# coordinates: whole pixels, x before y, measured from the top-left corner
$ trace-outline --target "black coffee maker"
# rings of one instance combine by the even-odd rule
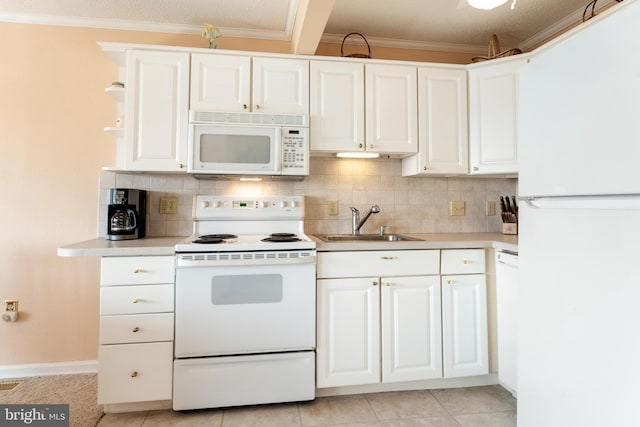
[[[107,190],[107,202],[106,231],[105,238],[108,240],[126,240],[143,238],[145,236],[146,196],[146,190],[114,188]]]

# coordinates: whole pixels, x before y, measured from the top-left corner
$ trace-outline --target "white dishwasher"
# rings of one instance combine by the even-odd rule
[[[498,353],[498,374],[499,382],[515,396],[517,395],[517,342],[518,320],[518,252],[496,251],[496,273],[497,307]]]

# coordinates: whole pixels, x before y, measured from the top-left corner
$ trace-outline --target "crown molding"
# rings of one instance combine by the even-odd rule
[[[186,24],[163,23],[113,19],[103,19],[80,17],[28,14],[0,12],[0,22],[21,23],[60,26],[93,28],[136,31],[185,34],[201,34],[203,26]],[[289,41],[295,17],[295,10],[290,11],[284,31],[256,30],[242,29],[227,27],[219,27],[223,36],[238,38],[244,38]]]
[[[565,30],[573,25],[577,23],[582,23],[583,14],[585,9],[586,8],[582,7],[561,20],[548,27],[522,42],[517,45],[516,47],[524,51],[528,51],[542,42]],[[612,3],[618,3],[614,0],[610,0],[609,2],[604,2],[597,6],[595,10],[596,12],[608,6]]]
[[[392,39],[385,38],[367,37],[367,41],[370,45],[391,48],[399,48],[421,50],[438,51],[462,53],[479,53],[486,54],[487,50],[486,45],[470,45],[450,43],[430,42],[408,40]],[[324,33],[321,39],[321,42],[341,44],[345,35],[332,34]],[[355,44],[348,42],[346,44]]]

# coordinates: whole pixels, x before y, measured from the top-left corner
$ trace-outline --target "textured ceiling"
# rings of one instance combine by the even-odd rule
[[[497,33],[502,49],[514,47],[526,48],[559,30],[579,20],[588,0],[509,0],[506,4],[491,11],[473,9],[463,0],[336,0],[322,38],[327,41],[340,41],[345,34],[355,31],[365,34],[371,44],[388,46],[471,52],[485,51],[491,34]],[[223,35],[288,40],[291,36],[298,0],[111,0],[107,1],[67,0],[0,0],[0,21],[28,22],[105,27],[188,33],[199,33],[204,23],[211,22],[219,26]],[[599,0],[598,7],[604,6],[614,0]]]

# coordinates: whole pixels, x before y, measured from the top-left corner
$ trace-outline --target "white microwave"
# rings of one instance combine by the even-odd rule
[[[309,174],[309,147],[308,116],[291,114],[285,115],[254,113],[197,112],[193,110],[190,114],[189,133],[189,149],[187,169],[188,173],[207,175],[238,175],[301,178]]]

